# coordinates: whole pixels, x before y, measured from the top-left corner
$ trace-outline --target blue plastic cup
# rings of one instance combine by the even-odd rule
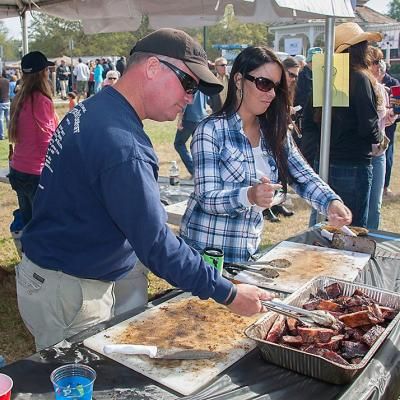
[[[96,376],[95,370],[88,366],[76,363],[77,364],[70,364],[64,365],[54,370],[50,375],[50,379],[54,387],[56,400],[69,400],[73,399],[88,400],[92,400],[93,387]]]

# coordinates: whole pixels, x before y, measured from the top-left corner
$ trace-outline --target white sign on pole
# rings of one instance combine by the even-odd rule
[[[302,54],[303,52],[303,39],[301,38],[286,38],[284,41],[284,51],[290,55],[295,55]]]

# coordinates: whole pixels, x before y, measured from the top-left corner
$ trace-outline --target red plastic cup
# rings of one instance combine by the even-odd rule
[[[13,382],[11,378],[9,376],[0,373],[0,400],[10,400],[11,396],[11,390],[13,386]]]
[[[389,89],[391,89],[391,94],[393,97],[394,98],[399,100],[400,98],[400,86],[393,86]],[[398,105],[394,105],[393,108],[394,113],[399,114],[400,112],[400,106]]]

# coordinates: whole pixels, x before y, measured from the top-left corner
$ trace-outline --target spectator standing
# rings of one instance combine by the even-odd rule
[[[76,78],[77,86],[77,102],[79,102],[81,98],[81,97],[85,98],[87,93],[88,83],[89,78],[90,76],[90,72],[88,66],[84,63],[83,63],[81,58],[79,58],[78,63],[74,69],[73,73]]]
[[[101,90],[103,81],[103,75],[104,71],[103,66],[101,63],[100,59],[96,59],[95,64],[96,62],[96,65],[94,71],[94,80],[95,84],[94,88],[94,92],[97,93]]]
[[[6,72],[3,68],[2,74],[0,78],[0,140],[5,139],[5,131],[8,127],[9,120],[10,104],[10,99],[9,95],[10,87],[9,89],[10,83],[6,76]]]
[[[389,96],[384,85],[382,84],[382,80],[386,72],[386,65],[383,59],[383,54],[380,48],[370,46],[371,61],[370,70],[377,81],[375,85],[377,94],[377,109],[379,121],[379,128],[382,134],[383,139],[380,144],[372,144],[372,179],[368,213],[367,226],[368,229],[379,229],[382,200],[384,185],[386,165],[386,152],[389,141],[385,134],[385,127],[392,124],[396,118],[392,108],[390,108]]]
[[[193,161],[192,156],[186,147],[186,143],[190,137],[191,137],[197,126],[204,118],[208,116],[206,109],[207,103],[207,98],[202,92],[197,92],[194,96],[192,103],[187,105],[183,113],[178,115],[178,119],[177,130],[174,142],[174,146],[190,175],[193,175]]]
[[[116,69],[120,74],[120,76],[122,76],[126,67],[126,58],[123,56],[121,56],[118,60],[116,64]]]
[[[49,80],[49,66],[55,66],[53,62],[48,61],[43,53],[36,51],[26,54],[21,61],[21,66],[23,74],[21,87],[12,102],[9,132],[10,142],[15,144],[11,162],[9,178],[12,188],[16,191],[24,225],[31,221],[33,200],[38,186],[40,175],[45,163],[45,157],[49,143],[58,123],[58,119],[54,109]]]
[[[226,99],[227,95],[228,83],[229,79],[229,75],[227,72],[227,61],[224,57],[220,57],[215,59],[214,66],[215,66],[216,76],[223,86],[224,87],[222,91],[216,95],[210,97],[209,103],[213,113],[218,112],[222,107]]]
[[[390,182],[393,164],[394,156],[394,147],[395,139],[396,135],[395,134],[398,120],[396,120],[393,124],[385,128],[385,133],[388,138],[390,142],[386,151],[386,167],[384,187],[384,196],[391,196],[394,194],[390,188]],[[387,70],[382,80],[382,84],[389,88],[393,86],[399,86],[400,84],[399,80],[390,75],[390,74]]]
[[[95,63],[92,59],[89,63],[89,67],[90,75],[88,83],[88,92],[87,97],[89,97],[95,94],[95,84],[94,75]]]
[[[64,60],[61,60],[60,64],[57,68],[56,72],[57,76],[57,78],[59,81],[61,93],[61,98],[64,100],[68,99],[67,98],[68,87],[69,77],[71,73],[70,69],[66,64]]]
[[[321,54],[323,50],[319,47],[314,47],[307,50],[306,64],[300,72],[298,77],[297,84],[295,92],[295,96],[293,104],[302,108],[296,113],[295,121],[300,132],[302,132],[303,126],[303,116],[305,108],[310,99],[312,92],[312,58],[314,54]],[[295,134],[294,138],[297,144],[301,149],[301,136]]]
[[[16,75],[12,75],[11,78],[9,85],[9,94],[10,102],[12,101],[15,96],[16,93],[17,77]]]
[[[334,107],[332,111],[329,170],[328,183],[350,209],[353,215],[353,223],[357,226],[366,227],[367,223],[369,203],[372,179],[371,146],[380,143],[383,138],[379,125],[377,109],[379,95],[376,89],[376,80],[369,71],[370,55],[368,47],[368,41],[382,41],[382,34],[377,32],[364,32],[358,24],[351,22],[338,25],[335,29],[335,53],[348,52],[350,61],[349,86],[349,107]],[[318,158],[321,133],[321,108],[313,108],[310,98],[310,107],[306,107],[304,116],[303,143],[307,141],[309,153]],[[316,214],[312,213],[310,220],[310,226],[316,222]],[[314,166],[318,169],[318,160]]]
[[[106,59],[104,58],[102,58],[101,62],[103,69],[103,81],[106,77],[107,72],[111,69],[110,68]]]

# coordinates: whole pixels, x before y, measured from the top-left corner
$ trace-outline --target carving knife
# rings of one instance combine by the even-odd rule
[[[105,355],[113,353],[136,355],[146,355],[151,358],[158,359],[194,360],[201,359],[208,359],[216,357],[218,353],[206,350],[186,349],[179,349],[175,348],[167,349],[163,349],[156,346],[127,344],[115,344],[111,345],[104,345],[103,350]]]

